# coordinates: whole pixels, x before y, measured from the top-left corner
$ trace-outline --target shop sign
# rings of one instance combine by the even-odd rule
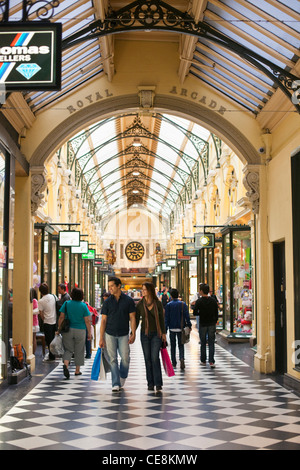
[[[90,249],[89,248],[88,253],[82,254],[82,259],[85,260],[94,260],[95,258],[95,249]]]
[[[171,267],[172,268],[177,266],[177,260],[175,259],[167,259],[166,263],[167,265],[167,267]]]
[[[177,249],[176,252],[176,257],[177,261],[190,261],[192,257],[184,255],[183,250],[184,249]]]
[[[95,267],[103,267],[104,265],[104,259],[100,258],[95,258],[94,261],[94,263],[93,263]]]
[[[215,246],[215,236],[214,234],[204,233],[196,233],[195,236],[195,248],[201,249],[204,248],[214,248]]]
[[[196,249],[194,243],[187,243],[183,244],[183,253],[184,255],[193,256],[198,256],[199,254],[199,249]]]
[[[26,24],[18,22],[10,22],[9,24],[1,25],[0,40],[0,84],[5,87],[5,91],[52,90],[60,90],[61,86],[61,44],[62,28],[60,23],[37,23],[31,22]]]
[[[71,253],[74,254],[84,254],[88,253],[88,241],[87,241],[83,240],[85,241],[80,241],[80,245],[79,247],[75,246],[71,247]]]
[[[171,269],[171,267],[169,267],[168,268],[167,263],[162,263],[161,268],[162,268],[162,272],[170,271]]]
[[[78,231],[74,231],[68,230],[70,231],[59,231],[59,246],[64,247],[80,247],[80,232]]]

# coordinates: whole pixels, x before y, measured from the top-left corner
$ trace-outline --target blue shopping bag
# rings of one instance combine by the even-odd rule
[[[99,347],[96,353],[93,364],[91,374],[91,380],[93,380],[98,381],[100,372],[101,356],[101,348]]]

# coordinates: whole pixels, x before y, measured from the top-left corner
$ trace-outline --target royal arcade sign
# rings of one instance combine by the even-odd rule
[[[61,24],[56,23],[34,22],[27,23],[13,22],[1,24],[0,35],[0,85],[7,91],[54,90],[59,90],[61,86],[61,41],[62,31]]]

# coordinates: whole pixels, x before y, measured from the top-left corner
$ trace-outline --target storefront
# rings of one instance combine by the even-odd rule
[[[207,283],[210,288],[210,293],[216,295],[219,303],[219,318],[217,324],[217,329],[223,329],[223,311],[222,307],[223,301],[223,285],[222,278],[223,280],[222,261],[222,253],[223,247],[221,238],[215,238],[214,248],[203,248],[199,250],[199,255],[197,259],[197,279],[198,281],[197,292],[199,292],[199,283]]]
[[[13,275],[14,253],[14,216],[15,194],[14,189],[15,183],[14,174],[15,176],[14,159],[0,144],[0,356],[1,360],[0,379],[0,385],[5,378],[6,380],[9,370],[9,362],[8,362],[10,347],[9,341],[12,336],[13,295]]]
[[[72,247],[59,246],[59,237],[57,232],[53,226],[43,223],[35,223],[34,228],[34,252],[33,275],[33,287],[37,289],[42,282],[46,282],[51,293],[58,295],[58,284],[66,284],[66,290],[70,293],[73,287],[79,287],[83,289],[84,293],[84,299],[91,305],[100,308],[100,298],[103,291],[105,280],[105,273],[101,271],[100,267],[94,265],[94,257],[72,252]]]
[[[250,338],[252,334],[253,310],[253,289],[251,247],[251,232],[249,226],[229,226],[223,232],[223,323],[223,328],[228,333],[228,338]]]

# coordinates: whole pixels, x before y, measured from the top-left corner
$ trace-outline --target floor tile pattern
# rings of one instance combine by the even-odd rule
[[[139,337],[131,348],[130,373],[123,391],[116,393],[111,392],[111,382],[109,373],[105,382],[95,382],[90,380],[92,360],[88,360],[82,369],[83,375],[75,377],[72,365],[70,381],[64,379],[61,363],[33,389],[0,419],[0,450],[147,450],[186,450],[300,450],[300,400],[298,396],[279,385],[270,377],[260,375],[246,364],[216,344],[216,369],[200,365],[198,337],[195,331],[190,342],[186,347],[186,369],[182,372],[177,366],[175,377],[169,378],[164,374],[163,392],[159,395],[147,390],[143,357]]]

